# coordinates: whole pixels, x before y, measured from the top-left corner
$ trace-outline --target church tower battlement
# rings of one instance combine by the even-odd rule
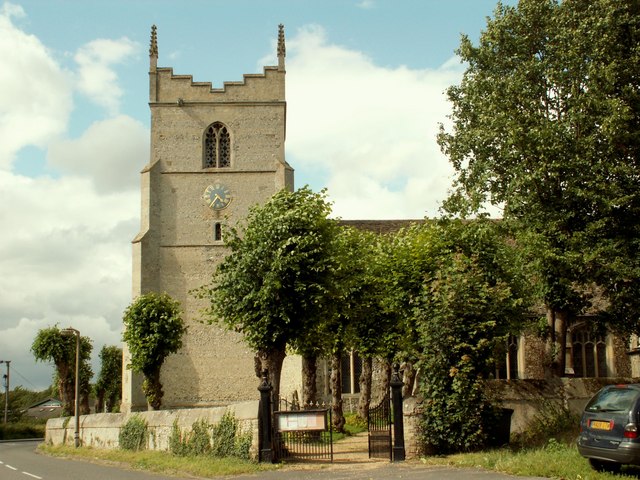
[[[251,206],[263,203],[281,189],[293,190],[293,170],[285,160],[286,102],[285,98],[284,27],[279,25],[277,47],[278,65],[264,67],[263,74],[245,74],[242,82],[225,82],[223,88],[215,90],[209,82],[194,82],[191,75],[174,75],[172,68],[158,67],[158,42],[156,26],[151,29],[149,81],[149,104],[151,115],[150,160],[141,173],[141,228],[133,243],[133,298],[148,292],[166,292],[181,303],[188,329],[181,351],[167,359],[162,367],[161,380],[164,390],[163,407],[212,406],[256,398],[256,382],[253,355],[239,335],[202,322],[202,311],[207,305],[190,292],[208,283],[215,268],[229,251],[223,241],[224,229],[245,218]],[[146,409],[146,403],[140,387],[141,379],[125,368],[123,375],[123,411]],[[128,353],[125,345],[125,366],[128,362]]]

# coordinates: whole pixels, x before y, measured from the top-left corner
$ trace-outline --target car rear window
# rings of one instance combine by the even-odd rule
[[[628,411],[633,407],[634,403],[639,395],[640,391],[628,388],[614,388],[612,389],[604,390],[591,400],[586,407],[586,411],[593,412],[607,412]]]

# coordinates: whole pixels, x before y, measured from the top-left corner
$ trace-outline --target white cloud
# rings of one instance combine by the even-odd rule
[[[79,49],[74,58],[78,65],[77,75],[62,69],[39,39],[22,31],[11,20],[26,16],[21,6],[4,3],[0,10],[0,52],[3,62],[0,72],[0,218],[2,225],[0,250],[0,359],[12,361],[12,367],[22,376],[12,376],[12,384],[43,388],[50,384],[53,367],[35,363],[29,349],[38,330],[52,325],[73,326],[94,340],[94,365],[102,344],[120,344],[121,315],[131,299],[131,241],[139,229],[139,172],[148,159],[148,128],[127,115],[117,115],[123,91],[113,67],[136,53],[137,45],[126,39],[93,41]],[[67,140],[69,119],[73,109],[72,96],[75,86],[92,101],[105,108],[111,116],[93,123],[77,138]],[[47,162],[62,174],[58,178],[22,176],[12,171],[12,164],[21,148],[32,145],[47,149]]]
[[[27,145],[45,146],[48,141],[65,131],[72,108],[72,92],[68,75],[50,56],[46,48],[35,36],[27,34],[16,27],[12,22],[12,17],[19,18],[25,15],[21,7],[6,2],[0,11],[0,55],[2,59],[2,68],[0,68],[0,170],[9,170],[17,152]]]
[[[106,109],[113,116],[119,112],[120,102],[123,92],[117,81],[117,74],[112,66],[125,61],[140,49],[140,45],[126,38],[116,40],[106,39],[98,39],[90,42],[79,49],[74,58],[78,66],[78,89],[92,101]]]
[[[56,141],[49,147],[48,162],[62,171],[73,174],[90,177],[99,193],[138,189],[140,184],[139,172],[149,159],[149,130],[136,120],[124,115],[93,123],[78,139]]]
[[[64,178],[56,180],[45,177],[33,179],[0,171],[0,216],[3,222],[3,234],[0,238],[0,272],[0,352],[14,362],[14,366],[39,387],[46,386],[50,378],[49,368],[35,366],[29,348],[38,329],[51,325],[73,326],[95,340],[96,356],[102,344],[120,344],[121,314],[130,301],[131,283],[131,240],[138,230],[139,193],[135,192],[98,196],[89,180],[80,178]]]
[[[19,18],[25,18],[26,14],[23,8],[19,5],[10,3],[11,2],[5,2],[0,9],[0,15],[8,18],[12,17]]]
[[[30,349],[34,339],[39,330],[57,325],[62,328],[84,325],[80,331],[81,335],[87,336],[93,340],[92,364],[95,375],[99,373],[100,367],[98,355],[103,345],[120,345],[120,330],[115,330],[102,317],[74,316],[65,316],[56,319],[48,318],[31,319],[21,318],[9,328],[0,328],[0,352],[2,352],[2,359],[11,360],[11,389],[20,384],[29,389],[42,390],[51,385],[55,368],[53,364],[36,363]]]
[[[437,70],[413,70],[405,67],[387,68],[378,66],[362,53],[329,43],[322,28],[313,26],[300,30],[288,43],[287,74],[287,101],[288,105],[287,148],[288,161],[294,166],[323,170],[326,175],[329,196],[335,202],[334,214],[343,218],[418,218],[435,215],[451,183],[452,169],[436,143],[438,123],[445,121],[450,108],[444,95],[446,87],[460,80],[463,68],[451,60]]]

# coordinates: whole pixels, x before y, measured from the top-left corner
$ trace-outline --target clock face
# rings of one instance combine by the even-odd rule
[[[215,210],[219,210],[223,209],[228,206],[229,202],[231,201],[231,197],[229,189],[223,185],[219,184],[210,185],[206,188],[204,193],[203,198],[209,207]]]

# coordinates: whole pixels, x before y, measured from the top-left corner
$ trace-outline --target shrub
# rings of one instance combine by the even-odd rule
[[[178,425],[178,421],[176,418],[173,423],[172,428],[171,434],[169,438],[169,449],[171,453],[177,456],[184,456],[188,455],[188,451],[186,442],[187,441],[183,440],[182,433]]]
[[[239,422],[231,412],[226,412],[218,424],[212,425],[205,420],[197,420],[192,426],[191,432],[187,435],[183,435],[176,420],[173,424],[169,442],[170,451],[176,456],[188,456],[209,455],[220,458],[225,457],[233,457],[249,459],[252,437],[251,431],[239,432]]]
[[[211,435],[212,427],[206,420],[198,420],[192,426],[192,430],[189,436],[188,447],[190,455],[204,455],[210,453],[211,449]]]
[[[0,440],[23,439],[40,438],[44,438],[45,434],[45,423],[41,422],[40,423],[23,421],[14,423],[0,424]]]
[[[238,458],[245,459],[250,459],[250,451],[252,443],[253,437],[252,432],[250,430],[236,435],[235,444],[235,449],[234,456]]]
[[[146,446],[148,426],[146,421],[138,415],[133,415],[121,428],[119,434],[119,444],[121,449],[135,451],[143,450]]]
[[[212,455],[219,457],[226,457],[235,456],[235,450],[236,436],[238,429],[238,421],[232,413],[226,412],[219,423],[213,427],[212,436],[213,436]]]

